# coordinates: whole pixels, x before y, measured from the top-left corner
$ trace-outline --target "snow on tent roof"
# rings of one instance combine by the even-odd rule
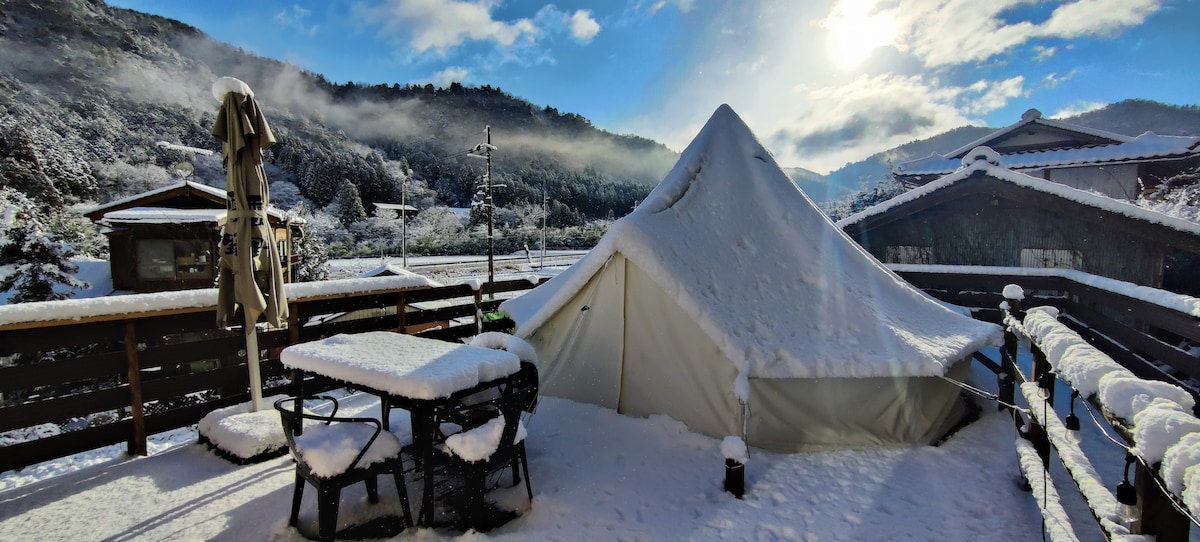
[[[845,236],[788,178],[730,106],[720,106],[657,188],[629,215],[615,222],[593,250],[561,275],[501,306],[518,324],[517,336],[525,337],[552,316],[618,252],[643,269],[686,312],[742,372],[756,378],[808,378],[934,376],[976,350],[1001,339],[999,327],[952,312],[903,281]]]
[[[1084,191],[1008,169],[1002,162],[1006,157],[1002,157],[987,147],[981,147],[974,150],[960,161],[961,169],[838,221],[837,226],[842,229],[870,217],[884,213],[899,205],[921,198],[979,173],[1023,187],[1054,195],[1072,201],[1121,215],[1200,236],[1200,224],[1187,220],[1144,208],[1092,192]]]

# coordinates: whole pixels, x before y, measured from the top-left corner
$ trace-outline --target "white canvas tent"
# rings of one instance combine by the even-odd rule
[[[614,223],[595,249],[561,275],[500,307],[518,323],[517,334],[530,342],[539,354],[544,393],[613,408],[631,415],[666,414],[709,436],[742,435],[743,401],[747,406],[744,437],[750,445],[781,451],[804,451],[865,446],[927,443],[943,434],[960,390],[941,376],[964,377],[972,351],[1000,340],[1000,328],[953,312],[905,283],[838,230],[812,202],[797,189],[731,108],[721,105],[662,182],[630,215]]]

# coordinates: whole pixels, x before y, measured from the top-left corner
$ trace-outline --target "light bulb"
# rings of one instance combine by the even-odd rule
[[[1054,385],[1054,374],[1050,372],[1045,372],[1038,376],[1037,381],[1038,390],[1037,391],[1039,398],[1046,399],[1050,396],[1051,390]]]
[[[1077,445],[1080,443],[1080,419],[1072,412],[1066,416],[1063,423],[1065,428],[1064,434],[1067,439]]]
[[[1140,509],[1138,502],[1136,489],[1127,480],[1123,480],[1117,487],[1116,496],[1118,503],[1116,510],[1116,514],[1121,523],[1127,525],[1132,523],[1140,519]]]

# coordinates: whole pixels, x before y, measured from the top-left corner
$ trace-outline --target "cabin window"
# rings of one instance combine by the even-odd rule
[[[212,259],[207,242],[174,240],[140,240],[136,242],[137,264],[137,275],[140,280],[176,280],[212,277]]]
[[[885,249],[885,260],[887,263],[910,264],[934,264],[932,247],[928,246],[919,246],[901,245],[899,246],[887,246]]]
[[[1061,249],[1026,248],[1021,250],[1020,259],[1021,267],[1038,268],[1054,268],[1078,270],[1083,270],[1083,261],[1081,252],[1073,250]]]

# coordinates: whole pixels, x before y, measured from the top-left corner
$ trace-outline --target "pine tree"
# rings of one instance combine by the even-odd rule
[[[362,221],[366,219],[367,215],[363,206],[357,187],[349,181],[343,181],[337,195],[331,204],[329,212],[338,218],[342,225],[348,228],[354,223]]]
[[[296,269],[296,282],[303,282],[329,280],[328,253],[324,244],[309,228],[305,227],[303,234],[294,240],[293,252],[299,259]],[[308,223],[313,217],[313,212],[305,204],[301,203],[289,213],[293,216],[298,217]]]
[[[0,292],[14,292],[9,299],[9,303],[67,299],[72,293],[54,291],[55,285],[63,285],[73,289],[86,289],[88,285],[74,277],[79,268],[69,261],[75,255],[73,248],[47,232],[35,205],[23,195],[11,189],[0,189]]]

